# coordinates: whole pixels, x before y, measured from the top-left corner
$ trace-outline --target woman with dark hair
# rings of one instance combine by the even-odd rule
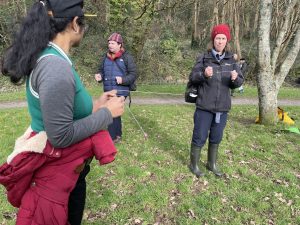
[[[190,156],[191,163],[189,167],[192,173],[199,177],[205,174],[200,170],[198,165],[200,158],[201,150],[207,139],[209,139],[208,148],[208,158],[206,167],[217,176],[221,176],[223,174],[219,170],[216,165],[219,145],[222,139],[223,133],[227,120],[227,114],[231,107],[230,89],[236,88],[242,85],[244,79],[235,59],[230,51],[230,47],[228,43],[231,39],[229,27],[225,24],[221,24],[213,27],[211,34],[211,42],[208,51],[199,56],[195,65],[193,68],[189,78],[192,84],[198,85],[198,96],[196,102],[196,109],[194,115],[194,127],[191,145]]]
[[[97,153],[96,145],[103,145],[105,151],[113,145],[111,138],[101,134],[102,139],[95,144],[93,137],[107,128],[114,118],[122,115],[124,111],[124,97],[116,97],[116,91],[107,92],[94,102],[82,84],[79,77],[69,56],[70,49],[79,45],[84,33],[84,25],[83,0],[47,0],[34,3],[27,16],[23,21],[19,30],[15,36],[11,46],[7,50],[3,58],[2,67],[2,73],[9,77],[14,84],[20,84],[26,81],[26,92],[29,112],[31,117],[31,126],[29,132],[22,138],[26,141],[13,152],[20,153],[12,159],[8,160],[11,172],[21,156],[24,152],[24,146],[29,146],[33,148],[25,150],[34,152],[36,145],[42,149],[42,154],[36,154],[31,157],[42,157],[37,164],[32,165],[36,169],[32,175],[31,183],[23,196],[16,224],[29,220],[33,220],[38,224],[80,224],[84,208],[86,192],[86,186],[85,177],[89,171],[89,165],[92,155]],[[53,197],[52,202],[57,203],[56,198],[62,197],[59,191],[66,193],[65,197],[69,200],[69,208],[66,213],[68,222],[63,217],[45,219],[41,222],[36,221],[38,217],[29,209],[27,199],[38,199],[35,204],[42,202],[40,198],[49,200]],[[109,160],[102,160],[102,164],[112,161],[114,152],[100,152],[104,158],[110,153]],[[34,138],[45,134],[46,138]],[[61,163],[52,164],[54,159]],[[8,172],[3,167],[2,174]],[[48,180],[43,180],[46,173]],[[25,145],[28,142],[34,142],[29,145]],[[65,179],[57,179],[66,176]],[[56,179],[56,183],[50,183]]]

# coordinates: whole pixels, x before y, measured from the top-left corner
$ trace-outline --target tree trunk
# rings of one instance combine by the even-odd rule
[[[260,0],[260,10],[258,34],[258,65],[259,69],[257,79],[259,99],[259,112],[260,122],[264,124],[273,124],[277,122],[277,96],[280,88],[285,78],[293,65],[300,50],[300,14],[299,9],[300,5],[299,0],[293,0],[289,2],[285,2],[284,9],[280,21],[274,21],[278,26],[278,33],[275,40],[272,40],[275,44],[271,54],[271,43],[270,36],[272,16],[272,0]]]
[[[239,60],[241,57],[241,50],[239,38],[239,34],[240,26],[239,28],[240,20],[239,13],[240,5],[240,1],[234,1],[233,5],[234,5],[234,37],[235,48],[235,52],[238,56]]]
[[[234,22],[235,12],[234,8],[235,2],[235,0],[229,0],[227,4],[228,5],[227,12],[227,19],[226,23],[230,25],[230,27],[234,27]]]
[[[166,21],[169,25],[172,21],[172,7],[171,9],[172,1],[170,0],[167,1],[167,7],[168,5],[167,12]]]
[[[195,0],[194,4],[193,19],[193,25],[192,34],[191,47],[199,47],[201,41],[200,39],[200,35],[199,22],[198,24],[199,17],[200,5],[199,0]]]
[[[227,0],[223,0],[222,8],[221,15],[221,19],[220,17],[221,23],[226,23],[225,12],[225,8],[227,7],[225,7],[227,3]]]
[[[104,1],[106,2],[105,7],[105,23],[107,24],[109,22],[110,14],[110,6],[109,1]]]
[[[258,92],[259,98],[259,119],[260,123],[265,124],[275,124],[277,121],[277,94],[276,87],[274,83],[274,71],[271,65],[271,59],[270,36],[271,19],[272,7],[272,0],[260,0],[260,9],[258,35],[258,65],[259,69],[257,77]]]
[[[27,11],[26,0],[23,0],[24,14],[23,12],[24,18],[27,14]]]
[[[257,4],[257,7],[256,12],[254,18],[253,26],[253,30],[252,34],[256,35],[255,34],[257,30],[259,17],[259,4]],[[254,35],[250,35],[252,36]]]
[[[214,0],[213,5],[214,9],[213,7],[213,18],[211,26],[212,27],[217,24],[219,24],[219,20],[218,9],[218,0]]]

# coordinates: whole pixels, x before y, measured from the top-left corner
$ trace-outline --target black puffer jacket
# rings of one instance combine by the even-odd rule
[[[234,58],[232,53],[228,52],[225,53],[225,57],[219,62],[216,60],[211,51],[199,56],[194,67],[193,68],[189,78],[192,83],[198,85],[198,97],[196,103],[197,108],[208,111],[213,112],[226,112],[230,110],[231,106],[231,102],[230,89],[238,88],[243,84],[244,79],[239,66],[236,62]],[[210,78],[206,78],[204,75],[205,68],[209,66],[213,67],[213,76]],[[231,81],[231,71],[236,70],[238,76],[235,81]]]

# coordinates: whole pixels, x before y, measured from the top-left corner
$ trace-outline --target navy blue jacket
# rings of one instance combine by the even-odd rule
[[[125,51],[120,58],[118,58],[114,60],[112,60],[105,55],[102,60],[99,67],[99,72],[102,76],[103,86],[105,92],[108,91],[115,89],[117,90],[117,95],[120,96],[128,96],[130,92],[130,85],[134,83],[136,79],[136,66],[134,62],[133,58],[129,53]],[[116,79],[117,75],[118,76],[122,77],[122,84],[117,84]]]
[[[231,102],[230,89],[237,88],[241,86],[244,80],[240,67],[236,62],[234,58],[232,53],[228,52],[225,53],[225,56],[219,63],[215,58],[211,51],[199,56],[193,68],[189,78],[192,83],[198,85],[198,96],[196,102],[196,107],[200,109],[212,112],[228,112],[231,107]],[[210,78],[206,78],[204,74],[205,69],[209,66],[213,67],[213,76]],[[236,70],[238,76],[235,81],[231,81],[231,71]]]

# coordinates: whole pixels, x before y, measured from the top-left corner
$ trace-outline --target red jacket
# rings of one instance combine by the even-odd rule
[[[74,171],[76,167],[84,163],[85,160],[94,156],[99,161],[100,165],[106,164],[113,161],[117,151],[107,131],[101,131],[78,143],[64,149],[53,148],[51,144],[47,141],[46,146],[43,151],[43,154],[35,153],[29,151],[23,152],[14,157],[10,164],[4,163],[0,168],[0,183],[6,187],[8,201],[14,206],[19,208],[16,225],[33,225],[37,224],[58,225],[67,225],[68,200],[70,193],[73,189],[77,181],[79,174]]]

